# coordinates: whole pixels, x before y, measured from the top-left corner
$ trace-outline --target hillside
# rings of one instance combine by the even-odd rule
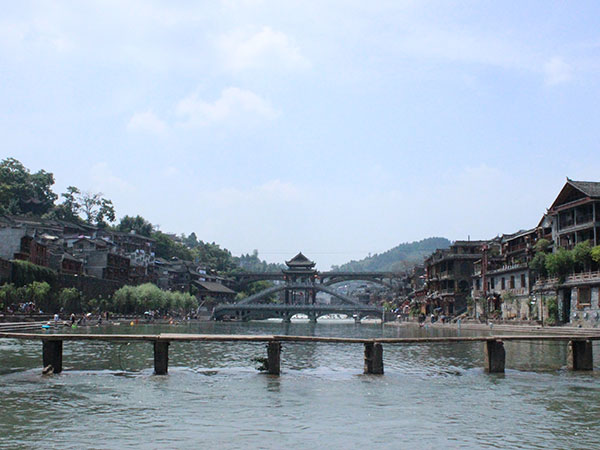
[[[422,262],[424,258],[439,248],[448,248],[452,242],[447,239],[440,237],[430,237],[417,242],[407,243],[403,243],[385,252],[368,257],[358,261],[354,260],[335,268],[344,271],[351,271],[355,272],[362,271],[392,271],[405,270],[417,264]]]

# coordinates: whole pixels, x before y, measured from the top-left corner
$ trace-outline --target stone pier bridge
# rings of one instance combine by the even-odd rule
[[[300,253],[289,261],[286,261],[287,268],[278,273],[244,273],[236,276],[238,283],[242,286],[259,280],[281,281],[275,285],[236,303],[217,305],[213,311],[213,319],[218,320],[228,319],[243,320],[278,318],[288,321],[296,314],[306,314],[311,321],[316,321],[318,317],[331,314],[343,314],[353,317],[357,320],[369,316],[382,317],[383,311],[380,307],[361,303],[354,299],[335,290],[331,286],[344,281],[361,280],[376,283],[391,289],[395,280],[401,280],[402,274],[383,272],[342,272],[338,271],[320,272],[314,269],[314,263]],[[315,301],[317,292],[327,293],[338,300],[337,304],[320,304]],[[273,295],[283,292],[282,300],[273,301]]]

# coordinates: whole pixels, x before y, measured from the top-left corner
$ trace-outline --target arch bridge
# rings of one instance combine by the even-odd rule
[[[316,321],[318,317],[331,314],[344,314],[359,320],[367,316],[382,317],[383,312],[382,308],[371,305],[365,305],[324,285],[309,283],[288,283],[280,285],[273,286],[233,304],[221,304],[216,306],[213,311],[212,318],[216,320],[222,320],[226,318],[246,321],[273,318],[280,318],[287,322],[296,314],[306,314],[311,321]],[[285,298],[290,299],[294,297],[290,293],[299,292],[309,292],[299,301],[290,301],[283,303],[274,303],[269,301],[272,295],[282,291],[286,293]],[[324,292],[340,300],[340,304],[334,305],[318,304],[314,302],[316,292]]]

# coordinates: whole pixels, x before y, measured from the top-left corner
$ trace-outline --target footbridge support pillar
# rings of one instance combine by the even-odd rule
[[[364,354],[364,374],[374,374],[381,375],[384,373],[383,358],[383,349],[381,343],[365,343]]]
[[[593,361],[592,340],[571,340],[568,344],[568,351],[567,360],[568,368],[575,371],[584,371],[593,370]]]
[[[503,342],[500,340],[489,340],[484,343],[484,370],[488,373],[505,373],[505,358],[506,356]]]
[[[168,348],[170,343],[167,341],[154,341],[154,371],[156,375],[167,375],[168,371]]]
[[[59,374],[62,370],[62,364],[63,342],[62,340],[43,340],[43,353],[42,357],[43,361],[43,374]]]
[[[281,346],[281,342],[276,341],[272,341],[267,343],[267,373],[271,375],[280,375],[280,362]]]

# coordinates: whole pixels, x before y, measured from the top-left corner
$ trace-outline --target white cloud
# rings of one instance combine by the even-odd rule
[[[164,134],[167,130],[167,124],[153,113],[150,109],[149,111],[135,113],[130,119],[127,125],[128,130],[133,131],[150,133],[160,135]]]
[[[544,64],[544,68],[545,80],[546,84],[550,86],[560,84],[569,81],[572,77],[572,72],[571,67],[560,58],[558,57],[553,57],[548,61]]]
[[[224,122],[230,120],[242,119],[247,121],[256,119],[256,118],[272,120],[278,117],[279,112],[274,109],[270,103],[253,92],[235,87],[228,87],[221,92],[221,96],[213,102],[210,102],[200,99],[197,94],[193,94],[181,100],[176,107],[176,114],[180,118],[183,125],[194,126],[204,126]]]
[[[238,71],[246,69],[269,68],[302,69],[310,67],[310,63],[284,32],[277,31],[265,26],[258,32],[251,34],[246,31],[238,31],[222,36],[218,39],[218,46],[223,53],[224,63],[227,68],[234,71]]]
[[[133,185],[115,175],[109,165],[105,162],[101,162],[92,166],[90,170],[90,179],[93,184],[93,189],[104,193],[110,196],[114,194],[118,195],[124,192],[131,192],[135,190]]]

